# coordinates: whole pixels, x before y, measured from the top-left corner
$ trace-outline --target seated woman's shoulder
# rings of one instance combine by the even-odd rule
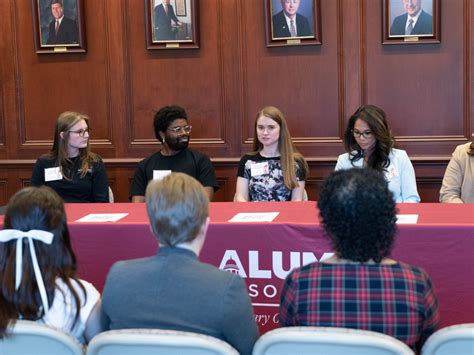
[[[44,161],[53,161],[57,158],[55,157],[50,153],[46,153],[41,155],[40,155],[37,160]]]
[[[404,157],[402,158],[408,157],[408,155],[406,151],[402,149],[394,148],[392,148],[390,153],[392,156],[399,157]]]
[[[96,154],[97,153],[90,152],[90,158],[92,162],[103,163],[103,160],[100,155]]]
[[[456,151],[464,153],[468,153],[471,149],[471,142],[467,142],[469,143],[466,143],[459,145],[455,148],[455,152]]]

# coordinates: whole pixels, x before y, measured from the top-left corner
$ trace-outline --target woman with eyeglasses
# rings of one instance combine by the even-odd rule
[[[236,191],[234,201],[240,202],[255,201],[303,201],[305,192],[305,179],[308,173],[308,166],[303,156],[294,149],[286,121],[282,112],[274,106],[268,106],[258,112],[255,121],[255,133],[252,152],[243,156],[239,164]]]
[[[53,147],[50,152],[38,158],[32,173],[32,185],[37,186],[46,185],[53,188],[67,203],[109,202],[108,180],[105,166],[100,156],[90,151],[90,134],[89,117],[81,113],[68,111],[60,114],[56,122]]]
[[[335,170],[366,167],[371,168],[384,174],[385,178],[394,197],[395,202],[399,203],[410,202],[417,203],[421,201],[417,190],[415,172],[411,162],[407,154],[404,150],[394,148],[395,140],[391,133],[390,129],[387,122],[385,112],[376,106],[372,105],[363,105],[357,109],[355,113],[350,118],[344,134],[344,146],[347,153],[339,155]]]

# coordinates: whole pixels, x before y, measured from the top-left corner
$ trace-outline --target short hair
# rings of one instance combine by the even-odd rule
[[[4,229],[14,229],[26,232],[35,229],[50,232],[54,235],[52,243],[48,245],[38,241],[33,241],[35,248],[38,262],[43,278],[49,302],[51,306],[55,292],[57,279],[61,279],[66,285],[75,300],[75,323],[79,317],[81,303],[77,288],[73,287],[71,281],[76,279],[76,259],[72,248],[63,201],[55,191],[46,186],[40,187],[25,187],[12,196],[7,206],[4,222]],[[4,336],[8,325],[20,317],[29,320],[39,320],[44,314],[44,310],[41,305],[39,292],[28,247],[24,249],[23,268],[23,274],[20,288],[15,290],[16,241],[12,240],[0,246],[0,309],[0,339]],[[86,292],[80,284],[83,294]]]
[[[152,230],[161,245],[173,247],[181,243],[190,242],[196,238],[199,232],[201,227],[208,217],[208,206],[209,200],[203,186],[197,180],[190,176],[182,173],[172,173],[161,180],[152,180],[148,185],[146,191],[146,207]]]
[[[63,2],[63,0],[52,0],[50,6],[52,6],[54,4],[58,4],[62,7],[64,7]]]
[[[372,169],[355,169],[342,170],[331,173],[322,186],[317,204],[319,209],[320,217],[325,233],[329,238],[333,248],[338,256],[342,258],[360,262],[365,262],[370,259],[379,262],[390,254],[393,244],[396,231],[396,206],[392,194],[382,173]]]
[[[367,166],[380,171],[389,166],[390,162],[389,155],[395,143],[395,140],[392,134],[387,121],[385,112],[380,108],[374,105],[361,105],[349,119],[343,138],[345,150],[349,153],[351,162],[364,158],[364,153],[358,144],[354,136],[353,131],[356,122],[359,118],[366,123],[370,128],[376,140],[375,146],[373,152],[369,158]]]
[[[182,107],[175,105],[170,106],[165,106],[160,109],[154,116],[154,129],[156,138],[161,142],[163,142],[163,140],[159,133],[160,132],[166,132],[169,126],[174,120],[179,119],[188,119],[186,112]]]

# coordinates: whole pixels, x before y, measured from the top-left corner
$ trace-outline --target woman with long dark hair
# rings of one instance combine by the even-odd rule
[[[417,190],[415,172],[407,153],[403,150],[394,148],[395,140],[389,128],[385,113],[383,110],[373,105],[363,105],[357,109],[355,113],[350,118],[345,131],[343,140],[346,153],[339,156],[335,170],[367,167],[378,171],[384,175],[387,182],[396,202],[420,202],[420,198]]]
[[[76,278],[76,258],[72,250],[63,201],[53,190],[47,187],[29,187],[21,190],[12,197],[7,207],[3,228],[0,232],[0,339],[7,335],[9,327],[13,326],[17,319],[36,321],[69,333],[82,342],[87,341],[100,331],[100,294],[92,284]]]

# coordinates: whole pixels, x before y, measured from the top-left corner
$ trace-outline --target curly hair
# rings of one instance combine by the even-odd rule
[[[160,136],[159,132],[166,132],[169,126],[174,120],[179,119],[183,119],[187,120],[187,115],[185,110],[179,106],[174,105],[170,106],[166,106],[162,107],[159,111],[155,113],[154,118],[154,130],[156,138],[161,142],[163,142],[163,138]]]
[[[324,181],[317,204],[319,209],[320,217],[325,233],[329,238],[333,248],[339,257],[358,262],[366,262],[372,258],[376,263],[389,256],[393,245],[396,230],[396,206],[392,195],[382,173],[372,169],[348,169],[334,172]]]
[[[371,131],[376,139],[376,143],[373,152],[368,159],[367,166],[376,170],[382,171],[390,165],[389,155],[396,142],[391,132],[386,119],[386,115],[384,111],[378,107],[373,105],[361,105],[350,118],[345,131],[343,139],[345,149],[349,154],[351,162],[357,161],[364,158],[364,153],[355,138],[353,133],[355,122],[359,119],[367,123]]]

